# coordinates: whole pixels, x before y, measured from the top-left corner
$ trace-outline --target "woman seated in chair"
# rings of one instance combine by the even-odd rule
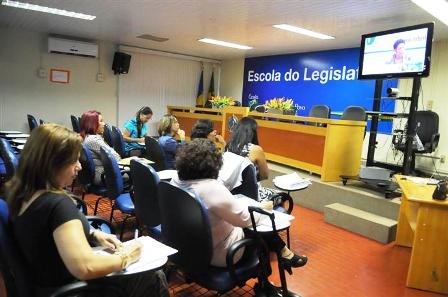
[[[269,170],[264,152],[258,141],[257,128],[257,123],[253,118],[243,117],[238,123],[233,132],[230,140],[226,147],[226,151],[248,158],[255,166],[257,173],[257,181],[268,179],[269,175]],[[260,184],[259,189],[259,199],[262,200],[266,199],[271,195],[277,193],[277,191],[273,189],[262,187]]]
[[[36,290],[36,296],[48,296],[58,287],[76,280],[89,280],[107,288],[109,283],[122,288],[128,296],[169,296],[164,272],[149,272],[113,278],[103,277],[113,272],[119,272],[140,258],[141,244],[137,242],[125,246],[113,235],[106,234],[97,230],[91,231],[84,215],[78,210],[73,201],[63,190],[66,186],[70,185],[80,169],[79,156],[81,149],[81,138],[76,133],[56,124],[44,124],[33,130],[22,152],[17,172],[7,185],[7,197],[14,236],[23,254]],[[93,252],[90,243],[96,243],[112,251],[111,254],[98,254]]]
[[[123,132],[122,132],[125,143],[125,148],[126,152],[129,152],[131,156],[135,155],[140,156],[143,154],[144,148],[145,147],[139,144],[140,143],[144,144],[144,139],[147,134],[148,128],[146,124],[153,117],[153,113],[150,107],[144,106],[137,112],[135,117],[127,121],[124,126]]]
[[[199,119],[195,124],[192,129],[190,139],[191,137],[191,140],[198,138],[205,138],[219,145],[219,147],[224,148],[226,144],[224,138],[220,135],[216,133],[218,132],[214,129],[214,125],[213,121],[206,119]]]
[[[158,141],[164,153],[165,161],[167,169],[175,169],[175,156],[178,148],[181,144],[185,143],[185,131],[180,129],[179,124],[175,116],[168,114],[163,116],[159,123],[158,130],[159,137]],[[177,136],[180,141],[179,143],[176,139]]]
[[[84,113],[81,118],[80,129],[80,135],[84,140],[84,144],[88,147],[92,154],[93,159],[95,166],[95,171],[94,184],[99,185],[103,184],[101,177],[104,173],[104,169],[101,160],[100,151],[101,147],[110,150],[117,161],[121,159],[120,155],[104,141],[102,135],[104,131],[105,122],[104,121],[101,113],[95,110],[91,110]]]
[[[217,180],[219,170],[222,165],[222,157],[220,153],[213,143],[206,139],[195,139],[179,148],[176,157],[176,168],[178,173],[178,177],[174,177],[170,182],[175,185],[190,190],[196,193],[204,203],[208,210],[214,247],[211,265],[222,267],[226,267],[226,256],[227,250],[233,243],[242,239],[251,232],[242,229],[251,226],[250,215],[246,204],[234,198],[230,192],[222,183]],[[277,233],[263,233],[262,236],[271,251],[280,252],[282,264],[286,267],[300,267],[306,264],[307,260],[306,256],[298,256],[288,249]],[[240,253],[236,260],[240,259],[243,254]],[[256,214],[255,215],[257,220],[261,217]]]

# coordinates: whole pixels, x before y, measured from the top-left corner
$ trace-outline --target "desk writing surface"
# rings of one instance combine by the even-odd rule
[[[117,164],[124,166],[129,166],[131,160],[138,160],[146,164],[154,164],[154,162],[150,160],[147,159],[134,156],[131,157],[125,158],[123,158],[117,162],[119,163]]]

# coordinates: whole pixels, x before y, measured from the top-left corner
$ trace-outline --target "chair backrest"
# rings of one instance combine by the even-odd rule
[[[43,119],[40,119],[39,122],[40,125],[42,125],[46,123]]]
[[[28,126],[29,124],[30,133],[34,128],[38,127],[38,123],[34,116],[33,116],[29,114],[27,116]]]
[[[6,179],[7,179],[11,178],[14,174],[18,166],[19,159],[17,155],[14,152],[8,140],[4,139],[5,138],[0,138],[0,156],[3,160],[5,168],[6,174]]]
[[[112,129],[110,125],[109,124],[105,124],[104,128],[103,137],[105,141],[110,147],[114,147],[114,143],[112,137]]]
[[[4,200],[0,199],[0,266],[7,291],[7,296],[24,297],[31,297],[32,293],[31,280],[28,276],[26,266],[23,260],[24,259],[20,252],[18,245],[13,238],[8,216],[8,206]]]
[[[125,144],[123,136],[120,130],[120,129],[115,126],[112,126],[112,138],[113,146],[114,150],[123,158],[126,157]]]
[[[162,228],[162,237],[164,243],[178,250],[179,252],[169,257],[180,269],[186,273],[198,274],[207,271],[211,261],[213,248],[212,243],[210,223],[206,209],[201,200],[197,198],[194,194],[163,181],[159,183],[159,202],[161,214]]]
[[[238,194],[242,194],[255,200],[258,201],[258,186],[255,167],[251,164],[249,164],[242,172],[242,184],[239,186],[231,190],[232,195]]]
[[[156,171],[159,171],[166,170],[167,166],[166,165],[164,153],[159,143],[155,138],[146,135],[145,140],[145,157],[155,163],[151,165]]]
[[[367,117],[366,112],[364,108],[360,106],[348,106],[343,112],[342,116],[341,117],[342,120],[363,121],[366,121]]]
[[[330,113],[331,111],[329,106],[325,105],[313,105],[311,109],[308,116],[311,117],[324,118],[328,118],[330,117]]]
[[[100,150],[101,160],[104,168],[105,180],[106,187],[108,192],[108,197],[111,199],[116,199],[119,195],[123,193],[124,186],[123,183],[123,178],[117,162],[114,157],[110,151],[102,147]]]
[[[415,115],[416,127],[416,132],[420,139],[423,144],[431,142],[433,136],[439,132],[439,117],[437,113],[427,110],[429,111],[416,111]]]
[[[71,120],[72,127],[74,132],[79,133],[80,133],[80,121],[78,117],[73,115],[70,116]]]
[[[159,177],[153,168],[149,165],[143,163],[138,160],[131,160],[130,165],[131,176],[133,183],[135,212],[139,222],[149,227],[155,227],[161,223],[158,196],[158,186],[160,181]]]
[[[88,186],[88,185],[92,184],[95,176],[95,165],[94,163],[92,154],[88,147],[84,144],[83,143],[82,148],[79,160],[82,168],[78,173],[77,178],[80,183],[84,186]]]

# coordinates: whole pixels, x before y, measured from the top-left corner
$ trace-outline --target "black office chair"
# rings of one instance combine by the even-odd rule
[[[135,215],[135,207],[129,192],[125,192],[123,178],[122,173],[119,168],[117,162],[110,151],[103,148],[100,148],[101,161],[104,167],[105,182],[107,190],[107,196],[112,202],[112,206],[110,218],[110,222],[112,222],[114,210],[119,209],[123,213],[127,215],[123,221],[121,230],[120,234],[120,238],[122,238],[124,230],[125,225],[128,219]]]
[[[233,244],[227,254],[227,267],[218,267],[210,265],[213,252],[213,245],[211,235],[211,229],[207,210],[201,200],[193,194],[163,181],[159,185],[159,202],[161,213],[163,242],[179,251],[169,259],[184,273],[185,277],[210,290],[217,291],[220,295],[238,286],[243,287],[248,279],[258,278],[259,284],[265,284],[268,275],[272,271],[265,271],[267,257],[268,253],[263,243],[258,240],[246,238]],[[251,252],[246,255],[235,264],[233,264],[233,257],[238,250],[243,247],[247,248],[252,247]]]
[[[109,124],[105,124],[104,129],[103,136],[104,140],[109,146],[113,148],[114,147],[114,143],[112,137],[112,129],[110,125]]]
[[[72,127],[74,132],[79,133],[80,133],[80,122],[79,118],[73,115],[70,116],[71,120]]]
[[[13,237],[11,228],[8,217],[8,208],[6,202],[0,198],[0,266],[3,278],[4,279],[8,296],[21,297],[30,297],[34,296],[34,288],[31,275],[25,263],[24,258],[16,242]],[[94,294],[94,296],[126,296],[121,288],[108,284],[108,286],[89,283],[82,281],[78,281],[73,283],[62,286],[55,291],[50,297],[77,296],[81,297],[90,294]]]
[[[420,140],[420,145],[415,137],[412,143],[412,162],[410,168],[413,173],[415,170],[415,153],[431,153],[435,151],[438,146],[440,136],[439,131],[439,118],[438,114],[432,111],[415,111],[415,123],[416,121],[415,130],[419,140]],[[402,130],[394,130],[394,134],[392,139],[395,149],[404,152],[406,148],[406,139],[407,135],[406,131]]]
[[[39,122],[40,125],[42,125],[46,123],[43,119],[40,119]]]
[[[167,166],[165,160],[164,152],[159,143],[155,138],[146,135],[145,140],[145,158],[146,158],[154,162],[154,164],[150,165],[157,171],[167,170]]]
[[[341,115],[341,120],[364,121],[368,120],[367,119],[367,115],[364,107],[358,106],[348,106],[343,112],[342,117]]]
[[[38,127],[38,123],[36,119],[33,115],[28,114],[27,117],[28,124],[29,126],[30,132],[34,129]]]
[[[130,165],[130,170],[133,182],[134,196],[133,194],[135,209],[135,213],[139,223],[143,226],[148,228],[150,233],[154,235],[157,239],[161,237],[161,225],[160,212],[158,198],[158,187],[160,180],[158,175],[152,167],[138,160],[131,160]]]
[[[242,172],[242,181],[241,185],[231,190],[231,193],[234,195],[238,194],[242,194],[257,201],[259,200],[258,195],[258,186],[255,167],[251,164],[249,164]]]
[[[129,157],[129,153],[125,150],[125,144],[123,136],[121,130],[115,126],[112,126],[112,137],[113,147],[116,152],[123,158]]]
[[[327,105],[313,105],[308,115],[309,117],[324,118],[330,118],[331,110],[329,106]],[[308,122],[307,124],[309,125],[325,127],[326,125],[327,124],[312,122]]]

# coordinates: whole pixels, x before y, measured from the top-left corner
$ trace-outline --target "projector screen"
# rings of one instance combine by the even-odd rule
[[[404,77],[425,77],[429,75],[430,69],[430,61],[434,23],[427,23],[418,25],[379,32],[362,35],[358,79],[378,79]]]

